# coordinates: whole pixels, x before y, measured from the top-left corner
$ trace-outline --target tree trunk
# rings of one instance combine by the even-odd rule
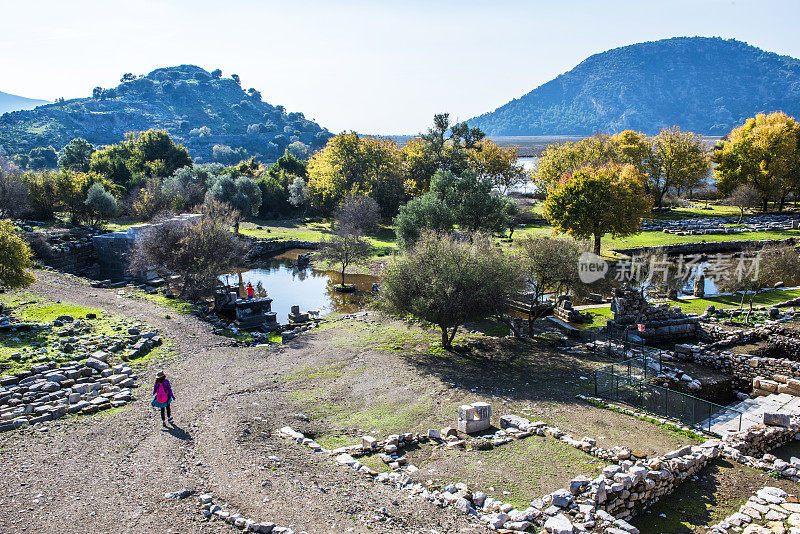
[[[762,201],[762,211],[766,213],[768,210],[768,199],[764,198]]]
[[[749,324],[751,315],[753,310],[753,306],[754,300],[758,293],[758,290],[754,290],[749,302],[749,308],[748,312],[746,316],[746,324]]]
[[[346,266],[343,266],[342,270],[341,271],[341,284],[343,288],[345,285],[345,274]]]
[[[449,350],[452,348],[449,335],[448,334],[448,330],[446,326],[440,325],[441,332],[442,338],[441,342],[444,349]]]
[[[599,256],[601,251],[601,234],[595,232],[594,237],[594,253]]]
[[[743,220],[744,208],[742,207],[740,207],[740,217],[737,223],[737,224],[741,224]]]
[[[785,205],[786,195],[785,195],[781,197],[779,204],[778,212],[780,213],[783,212]]]
[[[452,333],[449,338],[448,343],[448,349],[452,349],[452,343],[457,332],[458,328],[457,324],[453,329]]]

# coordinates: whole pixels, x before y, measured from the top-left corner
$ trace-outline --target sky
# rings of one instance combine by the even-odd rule
[[[677,36],[716,36],[736,38],[769,51],[800,57],[800,2],[793,0],[556,0],[550,1],[490,0],[284,0],[0,0],[0,91],[49,100],[89,96],[94,86],[114,87],[123,73],[145,74],[156,68],[188,63],[241,76],[243,88],[257,87],[266,102],[300,112],[336,133],[347,130],[376,134],[398,134],[422,132],[430,125],[433,114],[446,111],[460,121],[494,109],[569,70],[590,55],[618,46]]]

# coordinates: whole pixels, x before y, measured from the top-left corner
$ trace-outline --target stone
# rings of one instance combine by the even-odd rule
[[[767,412],[763,414],[763,420],[764,424],[770,426],[785,427],[789,427],[791,423],[790,415],[787,414],[779,413],[773,413]]]
[[[573,494],[569,491],[563,488],[555,491],[551,494],[552,498],[552,505],[562,508],[568,508],[572,504],[573,498]]]
[[[544,525],[545,530],[551,534],[573,534],[574,530],[572,524],[568,518],[562,514],[558,514],[558,515],[548,518]]]

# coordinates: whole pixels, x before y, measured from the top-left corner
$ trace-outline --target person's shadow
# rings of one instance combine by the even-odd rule
[[[192,436],[187,432],[181,428],[174,424],[166,428],[162,427],[162,430],[168,433],[172,436],[180,440],[185,441],[192,441]]]

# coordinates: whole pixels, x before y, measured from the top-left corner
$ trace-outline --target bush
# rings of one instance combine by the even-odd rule
[[[406,248],[414,245],[420,236],[426,232],[434,232],[438,233],[451,231],[454,224],[454,216],[449,207],[433,193],[427,193],[412,200],[400,207],[398,214],[394,220],[396,237],[399,245]]]

